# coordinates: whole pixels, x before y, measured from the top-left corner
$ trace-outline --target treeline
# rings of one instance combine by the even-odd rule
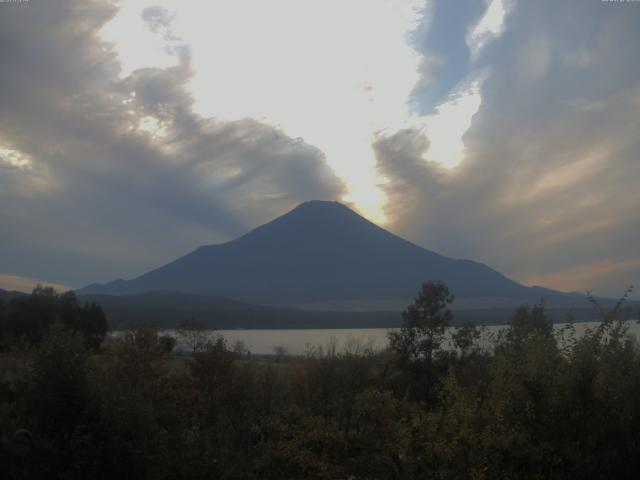
[[[488,349],[480,345],[478,331],[472,323],[459,328],[454,336],[455,350],[443,348],[444,329],[453,318],[448,308],[452,297],[443,284],[425,284],[413,304],[404,311],[402,331],[391,335],[391,348],[381,353],[354,343],[341,352],[333,348],[312,349],[304,358],[285,358],[272,363],[257,362],[230,350],[223,339],[199,346],[192,357],[175,356],[152,327],[144,327],[103,343],[98,352],[91,351],[82,334],[55,321],[37,346],[0,355],[0,438],[2,478],[273,479],[426,479],[636,478],[640,468],[640,348],[623,321],[616,319],[621,306],[603,314],[602,323],[578,337],[570,326],[557,333],[543,306],[522,307]]]
[[[96,350],[100,345],[107,334],[107,319],[101,307],[94,302],[84,303],[79,302],[73,290],[59,295],[52,287],[43,287],[39,285],[33,291],[31,295],[24,295],[16,296],[6,303],[0,299],[0,349],[16,348],[39,345],[54,325],[59,324],[59,327],[67,331],[80,333],[86,346]]]

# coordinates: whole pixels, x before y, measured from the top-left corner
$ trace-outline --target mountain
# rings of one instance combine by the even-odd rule
[[[0,290],[0,299],[4,302],[8,302],[15,298],[24,296],[28,295],[26,293],[15,291],[9,291],[1,289]]]
[[[412,298],[424,280],[443,280],[458,297],[480,299],[519,299],[537,300],[544,296],[563,297],[567,295],[541,288],[523,286],[485,265],[469,260],[448,258],[413,244],[377,226],[340,203],[321,201],[310,201],[230,242],[202,247],[174,261],[131,280],[116,280],[106,284],[94,284],[79,290],[78,294],[128,295],[154,291],[170,291],[232,299],[256,304],[317,305],[345,302],[391,301],[399,304]]]
[[[116,330],[133,327],[149,322],[160,328],[176,328],[185,320],[197,321],[212,329],[263,328],[365,328],[399,326],[399,317],[397,312],[384,311],[378,312],[314,311],[272,306],[255,305],[212,297],[178,292],[154,291],[139,294],[125,295],[79,295],[81,302],[94,302],[100,305],[106,313],[110,328]]]
[[[117,330],[134,327],[147,323],[153,324],[159,328],[177,328],[184,320],[193,320],[213,329],[283,329],[326,328],[387,328],[400,326],[401,320],[399,313],[405,304],[395,309],[354,311],[333,309],[315,310],[275,306],[255,305],[207,296],[176,292],[154,291],[139,294],[123,295],[79,295],[80,302],[94,302],[100,305],[107,315],[110,329]],[[454,325],[458,325],[467,320],[472,320],[479,324],[505,324],[512,318],[514,307],[494,305],[489,308],[468,308],[463,305],[458,307],[454,304]],[[548,309],[554,319],[563,320],[570,313],[576,322],[598,320],[597,312],[586,302],[576,302],[569,306],[559,305]],[[611,307],[611,301],[606,306]]]

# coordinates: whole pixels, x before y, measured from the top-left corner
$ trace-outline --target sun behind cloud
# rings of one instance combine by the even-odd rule
[[[347,185],[348,191],[342,200],[352,204],[370,219],[384,224],[387,220],[384,210],[386,198],[381,185],[385,183],[376,166],[372,143],[376,135],[418,125],[431,136],[430,159],[452,168],[463,160],[462,138],[480,104],[478,82],[454,91],[431,116],[422,117],[410,110],[409,99],[420,78],[421,55],[410,42],[410,35],[429,12],[425,1],[360,0],[351,2],[299,0],[280,0],[269,2],[235,0],[201,3],[163,0],[124,4],[116,17],[103,30],[103,36],[116,44],[123,66],[123,76],[146,66],[166,67],[177,63],[175,46],[180,43],[188,47],[193,74],[188,87],[194,99],[194,110],[203,116],[232,120],[252,118],[280,128],[286,135],[299,138],[321,150],[330,166]],[[162,34],[158,34],[157,22],[149,25],[150,8],[164,8],[164,15],[154,11],[163,25]],[[478,35],[495,30],[481,24]]]

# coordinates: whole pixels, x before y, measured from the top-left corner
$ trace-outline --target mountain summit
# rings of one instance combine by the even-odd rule
[[[94,284],[79,290],[80,294],[99,294],[120,295],[162,290],[208,295],[264,304],[291,304],[309,302],[410,299],[424,280],[443,280],[456,295],[464,297],[486,297],[539,296],[544,289],[526,287],[511,280],[485,265],[468,260],[448,258],[413,244],[377,226],[340,203],[325,201],[310,201],[230,242],[202,247],[168,264],[128,281],[118,280],[102,285]]]

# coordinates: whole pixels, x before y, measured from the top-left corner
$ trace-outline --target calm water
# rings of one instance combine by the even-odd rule
[[[243,330],[221,330],[206,332],[212,339],[217,335],[222,335],[227,341],[229,346],[233,347],[236,342],[241,341],[247,350],[254,354],[273,354],[276,347],[284,347],[287,354],[296,355],[302,355],[315,348],[335,348],[339,351],[358,348],[369,347],[378,350],[383,349],[388,345],[387,332],[391,329],[377,328],[370,329],[327,329]],[[484,328],[480,341],[483,348],[489,348],[492,340],[499,331],[506,326],[489,326]],[[586,328],[593,328],[597,326],[597,322],[574,323],[576,336],[580,336]],[[640,324],[634,320],[629,322],[629,332],[640,338]],[[176,331],[167,330],[160,333],[179,337]],[[555,328],[559,333],[568,324],[555,324]],[[179,350],[188,350],[187,346],[179,345]]]

